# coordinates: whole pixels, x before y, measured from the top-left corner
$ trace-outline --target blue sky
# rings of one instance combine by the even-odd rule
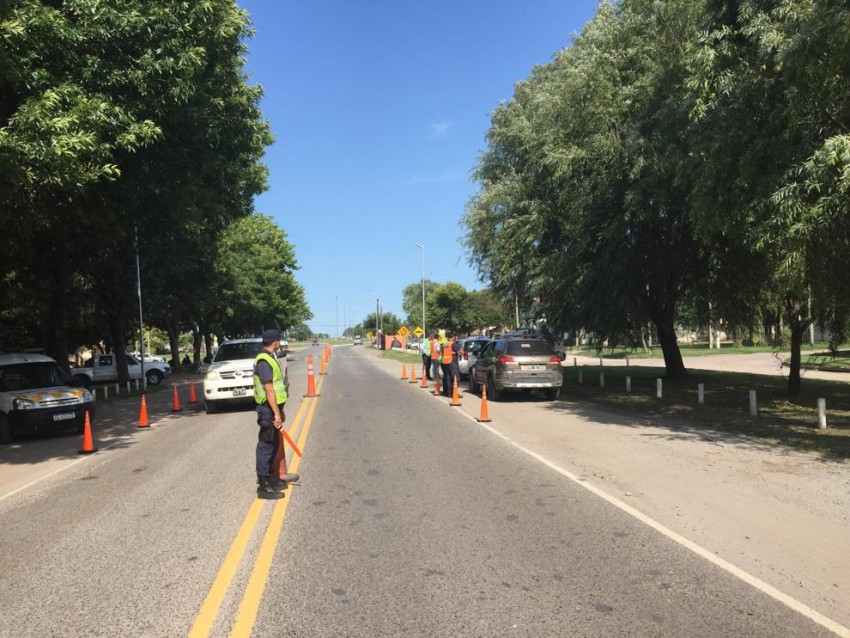
[[[496,105],[512,97],[514,84],[527,77],[535,65],[547,63],[594,14],[599,0],[312,0],[306,3],[283,0],[237,0],[250,14],[257,34],[249,43],[248,69],[252,82],[266,89],[262,107],[276,140],[263,159],[270,169],[269,190],[257,199],[256,210],[272,216],[294,246],[300,269],[296,274],[315,318],[307,323],[316,331],[336,335],[374,311],[377,296],[385,310],[404,318],[401,302],[402,288],[422,278],[422,252],[414,243],[425,245],[425,277],[440,283],[454,281],[471,290],[485,287],[468,264],[459,223],[467,202],[478,187],[470,180]]]

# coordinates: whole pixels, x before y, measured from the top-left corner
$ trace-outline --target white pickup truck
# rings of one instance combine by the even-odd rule
[[[121,356],[114,353],[107,354],[96,354],[87,361],[83,367],[75,367],[70,370],[71,378],[88,388],[93,384],[108,383],[118,382],[117,362],[116,357]],[[148,385],[159,385],[171,372],[170,364],[155,362],[144,362],[144,372]],[[127,361],[129,380],[141,379],[141,365],[138,359],[129,354],[125,354]]]

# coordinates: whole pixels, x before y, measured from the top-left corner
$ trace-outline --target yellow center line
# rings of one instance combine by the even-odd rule
[[[230,635],[237,638],[250,637],[253,631],[260,604],[266,585],[290,499],[282,499],[276,503],[273,513],[253,569],[243,598],[239,608],[235,624]],[[318,401],[312,401],[299,440],[299,447],[303,451]],[[301,458],[296,456],[292,464],[292,472],[297,471]],[[325,378],[321,377],[317,389],[318,394]]]
[[[257,497],[252,504],[232,544],[204,602],[189,634],[189,638],[204,638],[208,637],[229,587],[232,581],[260,515],[264,502]],[[311,400],[308,398],[302,401],[290,426],[287,431],[294,434]],[[302,432],[299,443],[299,449],[303,450],[306,432]],[[296,455],[292,464],[292,472],[296,470],[300,459]],[[315,409],[316,400],[312,400],[313,405],[310,411],[310,420]],[[275,526],[275,511],[270,526]],[[288,499],[283,499],[278,503],[282,503]],[[282,522],[283,511],[280,517]],[[319,387],[323,384],[320,380]],[[310,429],[306,426],[304,430]]]

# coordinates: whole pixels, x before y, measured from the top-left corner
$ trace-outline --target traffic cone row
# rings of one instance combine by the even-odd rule
[[[452,392],[452,397],[450,405],[453,407],[458,407],[462,405],[459,399],[459,379],[455,375]]]
[[[481,386],[482,392],[481,408],[480,413],[480,417],[476,419],[479,422],[491,422],[491,419],[489,417],[487,403],[487,399],[486,384]]]
[[[410,376],[409,384],[413,384],[417,383],[416,375],[415,370],[415,366],[411,365]]]
[[[406,363],[403,362],[402,372],[401,375],[400,379],[402,380],[406,380],[407,376]]]
[[[428,389],[427,380],[427,369],[424,364],[423,367],[423,371],[421,379],[421,383],[419,387]]]
[[[178,412],[182,410],[180,403],[177,387],[177,384],[173,384],[173,403],[172,412]]]

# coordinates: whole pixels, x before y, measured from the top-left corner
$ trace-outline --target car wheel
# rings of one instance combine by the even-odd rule
[[[148,385],[159,385],[163,379],[163,375],[160,371],[156,370],[152,370],[146,374],[147,381]]]
[[[495,384],[493,377],[492,376],[488,378],[487,386],[488,384],[488,398],[498,402],[502,397],[503,394],[502,391],[498,390]]]
[[[468,387],[470,393],[477,394],[478,391],[478,387],[476,383],[474,375],[474,371],[470,371],[468,379]]]
[[[211,401],[205,401],[204,405],[206,414],[213,414],[217,412],[219,408],[215,402]]]
[[[5,444],[13,443],[13,436],[11,428],[11,424],[7,415],[3,414],[0,414],[0,443]]]
[[[560,388],[547,388],[545,391],[545,395],[548,400],[553,401],[558,399],[560,394]]]

